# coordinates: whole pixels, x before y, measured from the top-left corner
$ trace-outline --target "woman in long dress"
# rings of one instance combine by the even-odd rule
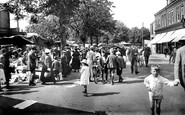
[[[72,65],[71,63],[72,68],[72,70],[73,68],[75,73],[77,69],[78,72],[80,68],[80,56],[79,58],[80,54],[79,51],[77,49],[76,47],[75,50],[72,55]]]

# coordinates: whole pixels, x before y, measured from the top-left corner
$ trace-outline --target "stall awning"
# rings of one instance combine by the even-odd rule
[[[155,37],[147,44],[154,44],[156,40],[158,40],[161,35],[162,34],[159,34],[155,35]]]
[[[18,45],[30,44],[34,44],[33,43],[32,41],[25,38],[20,35],[14,35],[16,36],[4,37],[0,38],[0,45],[5,45],[9,44]]]
[[[172,34],[176,31],[169,31],[169,33],[168,31],[164,37],[163,37],[157,42],[158,44],[167,42],[167,41],[171,35],[174,35]]]
[[[185,38],[185,29],[180,29],[179,32],[175,38],[172,42],[177,42],[183,38],[184,36]]]

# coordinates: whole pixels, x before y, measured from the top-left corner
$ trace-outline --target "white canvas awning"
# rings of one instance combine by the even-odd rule
[[[166,42],[170,42],[176,38],[181,32],[180,30],[175,30],[175,31],[166,41]]]
[[[178,31],[180,31],[173,41],[171,42],[177,42],[183,38],[185,37],[185,29],[181,29]]]
[[[150,45],[155,44],[160,40],[167,34],[165,33],[160,33],[162,34],[158,34],[153,38],[155,39],[151,40],[149,44],[152,44]]]
[[[175,31],[171,31],[167,32],[165,36],[160,39],[157,43],[159,44],[160,43],[165,43],[169,38]]]

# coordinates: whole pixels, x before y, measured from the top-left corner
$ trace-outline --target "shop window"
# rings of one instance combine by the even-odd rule
[[[173,25],[174,21],[174,14],[172,9],[171,14],[171,22]]]
[[[180,21],[180,9],[178,5],[176,8],[176,20],[177,22]]]
[[[166,14],[164,14],[164,26],[166,26],[166,21],[167,23],[166,18]]]
[[[162,15],[161,18],[161,25],[163,28],[164,24],[164,15]]]
[[[171,23],[171,11],[169,11],[168,16],[168,20],[169,24],[168,22],[169,26]]]
[[[184,8],[182,3],[181,8],[181,19],[183,19],[184,15]]]

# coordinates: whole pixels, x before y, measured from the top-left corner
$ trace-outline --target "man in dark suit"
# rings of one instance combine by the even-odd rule
[[[36,60],[38,57],[36,55],[36,48],[34,45],[31,49],[31,50],[28,54],[28,59],[27,64],[29,72],[30,70],[29,77],[30,77],[29,82],[29,86],[37,85],[34,83],[35,70],[36,68]]]
[[[128,57],[130,62],[131,62],[131,72],[133,75],[134,70],[136,75],[137,74],[139,73],[138,68],[137,62],[138,60],[138,48],[136,46],[132,45],[130,49],[128,49],[127,54]]]
[[[147,66],[148,68],[148,64],[150,53],[151,55],[151,51],[150,46],[149,48],[146,44],[144,48],[142,51],[144,51],[144,56],[146,68]]]

